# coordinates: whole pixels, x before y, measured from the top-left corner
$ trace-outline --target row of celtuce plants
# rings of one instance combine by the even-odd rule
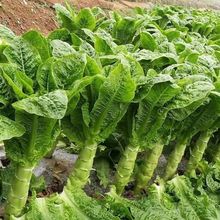
[[[68,5],[54,5],[60,27],[52,32],[46,37],[40,33],[32,30],[18,37],[5,26],[0,26],[0,141],[3,141],[9,165],[1,170],[1,203],[4,208],[4,219],[35,220],[90,220],[133,220],[184,219],[203,220],[220,219],[220,138],[219,134],[220,116],[220,13],[203,10],[192,10],[176,7],[156,7],[150,10],[136,9],[126,16],[116,12],[105,12],[99,8],[84,8],[78,12]],[[64,137],[80,149],[77,159],[62,193],[55,193],[50,196],[40,198],[30,189],[33,171],[44,157],[54,151],[58,141]],[[100,199],[89,197],[83,190],[89,182],[94,167],[101,184],[108,192]],[[168,161],[155,180],[154,174],[161,156]],[[131,200],[124,197],[128,188],[135,199]]]

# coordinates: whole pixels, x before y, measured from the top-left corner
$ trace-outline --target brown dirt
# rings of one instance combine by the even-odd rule
[[[5,25],[12,29],[16,34],[20,34],[30,29],[36,29],[41,31],[46,34],[47,34],[57,26],[56,19],[53,7],[54,3],[63,3],[65,0],[0,0],[0,23]],[[135,4],[130,5],[126,5],[125,1],[121,2],[111,2],[103,0],[74,0],[68,1],[74,4],[77,8],[98,6],[107,9],[112,9],[121,10],[126,8],[130,8],[135,6]],[[146,3],[145,6],[149,6]]]
[[[48,34],[49,32],[57,27],[56,19],[55,14],[53,7],[54,3],[63,3],[65,0],[0,0],[0,24],[4,24],[13,30],[17,34],[21,34],[26,31],[30,29],[35,29],[39,30],[45,34]],[[138,6],[139,7],[150,7],[154,5],[147,0],[134,2],[122,0],[115,1],[113,0],[69,0],[69,2],[73,4],[77,8],[98,6],[105,9],[124,10]],[[184,0],[149,0],[152,2],[172,4],[178,3],[179,4],[183,4],[180,2],[187,2]],[[220,3],[218,4],[213,0],[209,0],[213,2],[208,2],[211,6],[209,5],[205,5],[209,8],[216,8],[218,6],[220,10]],[[197,7],[194,1],[186,1],[193,3]],[[207,2],[205,0],[200,2],[202,3]],[[203,4],[199,5],[203,7]],[[186,6],[192,6],[191,4]],[[142,3],[147,2],[149,3]]]
[[[43,1],[39,1],[15,0],[0,0],[1,5],[0,12],[0,23],[5,25],[9,27],[18,34],[20,34],[27,30],[31,29],[35,29],[40,30],[46,34],[50,31],[54,29],[56,26],[55,18],[53,10],[51,7],[51,5],[47,3],[43,3]]]

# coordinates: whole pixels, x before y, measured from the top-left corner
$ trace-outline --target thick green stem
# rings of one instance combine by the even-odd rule
[[[189,175],[193,173],[197,167],[202,158],[204,153],[206,149],[210,138],[211,138],[212,132],[209,131],[209,130],[201,133],[198,139],[194,148],[192,149],[189,160],[187,165],[186,172]]]
[[[136,192],[140,192],[140,190],[146,188],[148,183],[151,179],[157,166],[158,162],[159,159],[163,150],[163,146],[164,146],[162,142],[158,142],[154,144],[153,148],[149,150],[145,153],[143,162],[140,166],[136,177],[136,183],[135,190]]]
[[[15,171],[15,175],[13,179],[12,180],[11,187],[8,195],[7,198],[6,209],[5,207],[6,218],[7,218],[12,215],[17,216],[19,216],[21,213],[26,203],[28,195],[29,187],[33,169],[34,168],[33,166],[23,165],[18,164]]]
[[[123,192],[124,188],[128,183],[133,172],[136,159],[138,153],[139,147],[138,145],[133,145],[131,144],[127,146],[122,156],[119,161],[117,168],[115,180],[115,184],[117,193],[120,194]]]
[[[82,188],[85,186],[89,179],[90,173],[90,172],[92,169],[93,163],[97,148],[97,143],[92,141],[88,141],[90,142],[87,142],[80,152],[79,156],[78,157],[74,166],[74,169],[72,173],[69,178],[69,181],[67,185],[67,189],[68,187],[72,188],[71,184],[72,185]]]
[[[185,138],[178,142],[177,143],[174,149],[169,156],[168,162],[166,168],[163,178],[165,180],[167,180],[173,177],[173,176],[176,172],[179,164],[180,163],[185,151],[187,144],[187,139]]]

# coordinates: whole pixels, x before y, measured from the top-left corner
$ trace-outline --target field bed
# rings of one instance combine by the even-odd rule
[[[63,3],[63,0],[17,0],[16,3],[12,0],[5,0],[0,2],[0,18],[1,24],[7,25],[9,27],[17,34],[21,34],[30,29],[36,29],[40,31],[45,34],[47,34],[55,28],[57,27],[55,12],[53,5],[56,3]],[[73,6],[77,8],[88,7],[93,7],[97,6],[104,9],[117,10],[125,10],[136,7],[151,8],[155,4],[181,5],[184,6],[198,8],[203,8],[219,10],[220,8],[220,3],[217,1],[203,1],[167,0],[159,1],[155,0],[149,1],[126,1],[122,0],[118,1],[96,0],[75,0],[76,1],[69,1],[75,5]]]
[[[0,166],[0,214],[3,219],[22,220],[87,220],[156,220],[160,219],[175,220],[220,220],[220,61],[220,12],[203,9],[192,9],[176,6],[157,6],[150,8],[137,7],[133,10],[119,11],[104,10],[100,7],[76,9],[66,2],[66,6],[55,4],[56,18],[55,28],[45,35],[36,30],[30,30],[18,35],[4,25],[0,25]],[[44,10],[49,5],[42,5],[36,10]],[[26,5],[38,3],[22,1]]]

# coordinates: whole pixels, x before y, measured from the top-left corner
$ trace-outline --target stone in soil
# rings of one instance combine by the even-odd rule
[[[51,159],[46,158],[42,159],[38,166],[34,169],[34,175],[37,177],[44,176],[45,180],[46,186],[50,188],[56,188],[57,186],[61,189],[66,182],[66,181],[72,169],[77,158],[77,155],[72,154],[68,153],[61,149],[57,149],[53,154]]]

